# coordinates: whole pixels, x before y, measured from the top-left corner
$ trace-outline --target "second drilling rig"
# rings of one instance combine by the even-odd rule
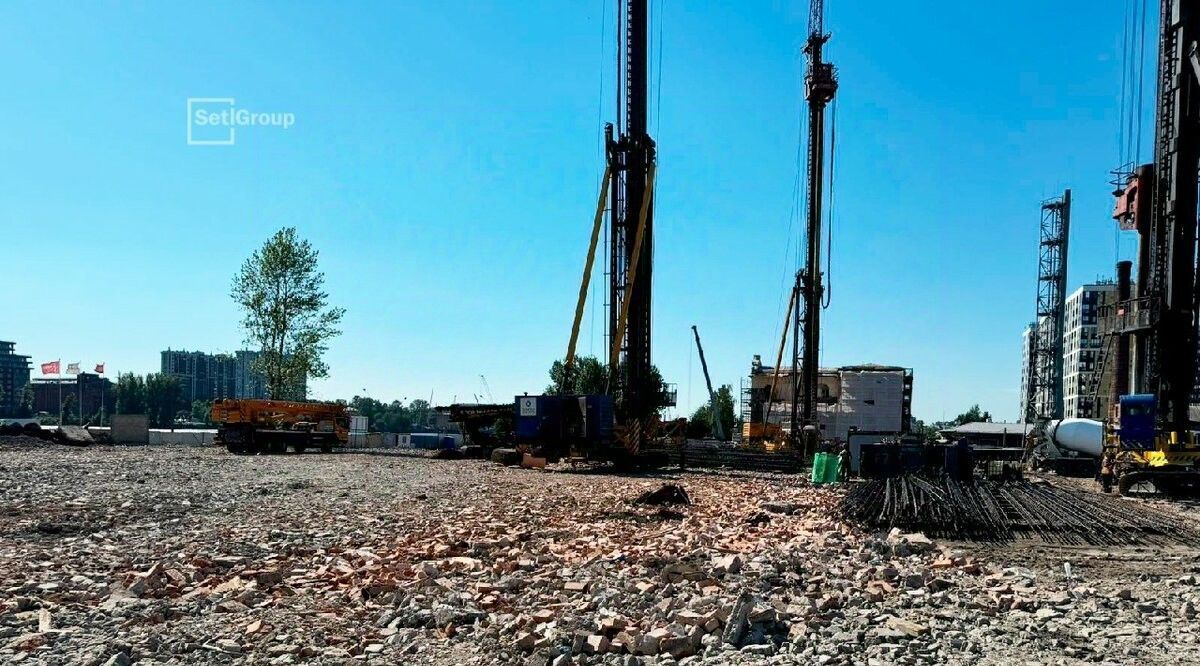
[[[793,308],[793,344],[791,420],[791,443],[807,455],[814,451],[821,437],[817,411],[817,392],[820,344],[820,313],[825,292],[821,262],[826,128],[825,124],[826,108],[838,91],[836,68],[823,60],[823,49],[831,35],[824,33],[823,0],[812,0],[810,7],[809,33],[804,50],[807,60],[805,79],[805,94],[808,105],[807,198],[805,237],[805,264],[796,274],[794,292],[798,307]]]
[[[1118,264],[1118,292],[1123,299],[1102,311],[1116,340],[1113,390],[1115,401],[1106,424],[1100,477],[1106,489],[1116,484],[1122,493],[1147,483],[1164,492],[1200,486],[1200,448],[1190,410],[1197,369],[1197,300],[1200,296],[1196,263],[1197,219],[1197,177],[1200,159],[1200,0],[1161,0],[1154,162],[1132,170],[1120,191],[1114,216],[1123,228],[1139,232],[1136,297],[1131,298],[1130,264]]]

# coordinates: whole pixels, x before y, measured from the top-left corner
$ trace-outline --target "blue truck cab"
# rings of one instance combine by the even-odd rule
[[[1151,394],[1134,394],[1121,396],[1119,402],[1119,437],[1122,448],[1127,449],[1153,449],[1155,445],[1157,404],[1155,396]]]

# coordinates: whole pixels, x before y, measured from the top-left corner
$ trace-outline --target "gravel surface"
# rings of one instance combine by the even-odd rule
[[[1200,551],[1179,547],[1101,549],[1027,544],[987,545],[934,542],[919,534],[867,533],[836,518],[840,490],[811,487],[798,477],[726,473],[644,476],[510,469],[483,462],[358,455],[236,457],[208,447],[63,447],[15,437],[0,440],[0,662],[64,664],[190,663],[652,664],[829,664],[1200,663],[1195,617],[1200,600]],[[666,482],[683,486],[691,505],[633,502]]]

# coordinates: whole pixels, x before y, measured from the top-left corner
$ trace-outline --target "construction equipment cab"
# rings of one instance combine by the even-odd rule
[[[1157,401],[1153,394],[1132,394],[1119,397],[1119,406],[1117,434],[1122,448],[1128,450],[1147,450],[1155,448],[1156,442]]]

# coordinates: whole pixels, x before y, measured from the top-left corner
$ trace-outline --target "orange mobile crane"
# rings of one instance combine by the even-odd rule
[[[247,399],[224,399],[213,402],[211,417],[218,426],[217,443],[226,447],[229,452],[237,454],[272,453],[285,453],[290,446],[296,453],[302,453],[308,448],[318,448],[328,454],[336,446],[344,445],[349,440],[349,413],[345,405],[332,403]]]

